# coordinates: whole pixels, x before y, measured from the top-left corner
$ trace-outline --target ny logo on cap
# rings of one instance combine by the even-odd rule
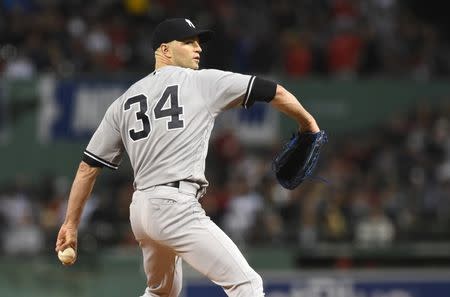
[[[188,24],[190,27],[195,28],[194,24],[188,19],[185,19],[185,20]]]

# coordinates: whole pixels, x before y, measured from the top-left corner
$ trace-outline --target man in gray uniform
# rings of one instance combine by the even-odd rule
[[[77,231],[83,208],[102,166],[117,169],[124,151],[128,153],[134,172],[134,184],[135,190],[130,208],[130,219],[132,230],[142,250],[144,267],[147,278],[147,287],[143,296],[161,296],[174,297],[180,294],[182,282],[182,259],[223,288],[228,296],[241,297],[264,297],[262,279],[249,265],[237,247],[223,231],[207,217],[198,200],[208,185],[204,172],[209,138],[217,115],[228,108],[239,106],[250,108],[255,101],[264,101],[293,118],[299,123],[302,131],[318,132],[319,128],[314,119],[301,105],[296,98],[281,86],[269,81],[253,76],[215,70],[198,70],[202,50],[200,45],[211,37],[212,31],[197,29],[189,19],[167,19],[157,26],[153,35],[153,46],[156,62],[155,71],[133,85],[120,97],[112,103],[86,149],[72,186],[65,220],[59,232],[56,244],[56,251],[77,247]]]

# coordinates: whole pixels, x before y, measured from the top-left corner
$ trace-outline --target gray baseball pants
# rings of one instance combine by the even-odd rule
[[[130,209],[130,221],[134,235],[142,250],[144,268],[147,278],[147,287],[142,297],[177,297],[181,291],[182,283],[182,259],[198,271],[223,288],[227,295],[231,297],[260,297],[264,296],[261,277],[251,268],[238,248],[226,234],[207,216],[196,197],[198,186],[187,182],[180,182],[179,188],[164,186],[158,186],[134,193]]]

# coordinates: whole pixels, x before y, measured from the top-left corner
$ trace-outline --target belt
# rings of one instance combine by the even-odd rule
[[[183,181],[176,181],[163,184],[159,185],[162,186],[167,186],[171,187],[178,188],[180,191],[185,192],[192,194],[198,198],[199,198],[204,195],[205,191],[205,188],[201,187],[196,183],[191,182],[182,180]]]
[[[161,184],[164,186],[168,186],[172,187],[179,188],[180,184],[180,181],[176,181],[174,182],[170,182],[165,184]]]

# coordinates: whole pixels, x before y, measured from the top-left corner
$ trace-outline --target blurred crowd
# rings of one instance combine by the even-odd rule
[[[200,26],[213,29],[216,33],[215,39],[203,47],[206,53],[202,60],[202,67],[236,71],[245,73],[274,74],[302,77],[314,75],[344,78],[381,76],[403,77],[425,80],[430,78],[446,76],[450,73],[449,43],[443,29],[419,18],[410,7],[412,1],[390,0],[263,0],[234,1],[230,0],[200,0],[188,1],[166,0],[94,0],[87,3],[79,0],[1,0],[0,5],[0,77],[31,77],[37,73],[48,72],[64,76],[86,73],[115,73],[120,72],[147,73],[153,70],[154,63],[153,52],[150,45],[151,33],[157,23],[168,17],[187,16]]]
[[[87,3],[77,0],[0,0],[0,78],[29,78],[42,73],[52,73],[62,77],[82,74],[147,73],[153,70],[154,60],[150,42],[151,33],[156,24],[167,17],[188,16],[200,26],[214,29],[216,38],[205,46],[202,67],[292,77],[325,76],[334,78],[377,77],[411,78],[421,80],[448,76],[450,72],[448,44],[441,31],[419,19],[407,6],[408,1],[392,0],[313,0],[243,1],[221,0],[206,1],[146,0],[94,0]],[[312,247],[321,242],[351,242],[357,245],[375,247],[401,242],[450,240],[450,105],[432,106],[425,100],[410,111],[397,115],[382,125],[361,135],[346,135],[329,143],[320,162],[318,173],[330,182],[310,180],[294,191],[287,191],[279,186],[270,171],[271,159],[279,147],[268,149],[248,149],[230,132],[225,131],[213,137],[208,158],[207,176],[211,184],[202,202],[207,214],[239,244],[258,245],[293,245]],[[20,176],[0,186],[0,254],[30,254],[53,248],[57,232],[64,216],[71,177],[44,175],[37,181],[30,181],[27,176]],[[129,226],[128,208],[133,190],[130,170],[125,169],[128,175],[105,172],[99,179],[91,198],[86,205],[80,228],[80,247],[87,250],[105,246],[136,245]]]
[[[373,130],[365,131],[363,135],[347,135],[343,138],[335,139],[326,146],[325,154],[320,161],[321,166],[317,176],[326,178],[327,182],[312,178],[293,191],[285,190],[279,186],[270,170],[271,160],[279,148],[272,151],[250,153],[242,147],[233,135],[222,135],[215,139],[210,170],[213,186],[204,202],[204,206],[213,219],[221,225],[232,238],[245,244],[297,244],[304,247],[313,247],[320,242],[350,242],[363,247],[385,247],[393,243],[431,241],[445,241],[450,239],[450,105],[448,101],[440,106],[432,106],[425,100],[408,113],[397,114],[391,119]]]
[[[411,111],[396,115],[388,121],[362,135],[348,135],[339,137],[328,144],[320,161],[317,175],[327,179],[328,183],[312,179],[305,182],[295,190],[289,191],[279,187],[270,169],[271,159],[279,147],[260,150],[243,146],[234,134],[224,131],[213,136],[207,161],[207,176],[211,184],[206,195],[201,201],[208,215],[240,245],[293,246],[313,248],[319,243],[344,242],[371,248],[386,247],[396,243],[410,243],[426,241],[438,242],[450,239],[450,106],[448,102],[439,106],[431,106],[425,99]],[[1,253],[12,254],[25,254],[51,250],[61,223],[64,217],[71,178],[59,176],[43,176],[37,181],[30,181],[24,176],[16,178],[15,183],[7,183],[0,188],[0,241]],[[136,245],[129,224],[129,205],[133,191],[131,170],[124,165],[119,173],[105,169],[99,179],[84,211],[80,227],[80,248],[84,250],[95,250],[100,247]]]

